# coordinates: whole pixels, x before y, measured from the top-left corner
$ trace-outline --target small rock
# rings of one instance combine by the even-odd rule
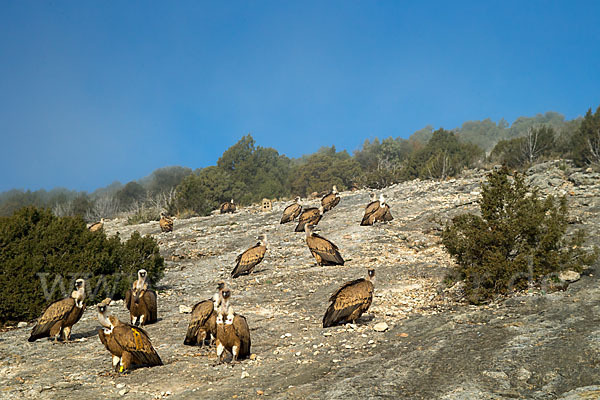
[[[264,395],[264,391],[262,390],[258,390],[257,389],[256,394],[260,396],[260,395]]]
[[[389,327],[387,323],[385,322],[381,322],[374,325],[373,329],[378,332],[382,332],[386,331]]]
[[[23,321],[19,322],[17,326],[18,328],[22,328],[27,327],[28,323]]]
[[[179,313],[182,314],[187,314],[192,312],[192,308],[186,305],[180,305],[179,308]]]
[[[121,383],[117,384],[116,387],[117,389],[121,389],[125,387],[125,385]]]
[[[530,371],[522,367],[517,371],[516,377],[518,380],[525,381],[529,380],[531,376],[532,375]]]
[[[247,371],[243,371],[241,375],[241,379],[243,379],[249,377],[249,373]]]
[[[574,271],[570,270],[566,271],[564,271],[559,274],[559,280],[571,283],[579,280],[580,278],[580,274]]]
[[[255,360],[257,359],[257,355],[254,353],[252,353],[249,358],[251,360]]]
[[[124,390],[123,388],[120,392],[119,390],[119,395],[122,396],[123,396],[128,393],[128,389],[126,387]]]

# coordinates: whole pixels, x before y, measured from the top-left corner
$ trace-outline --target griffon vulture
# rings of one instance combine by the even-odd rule
[[[234,312],[229,303],[231,292],[227,287],[221,293],[222,301],[220,305],[216,321],[217,325],[216,351],[219,364],[223,362],[225,356],[224,351],[227,350],[232,354],[232,363],[234,363],[239,359],[247,358],[250,354],[251,342],[250,335],[250,331],[245,317]],[[227,315],[224,321],[224,315]]]
[[[102,229],[103,227],[104,222],[104,218],[101,218],[101,220],[97,222],[93,223],[88,227],[89,231],[94,232],[95,232]]]
[[[362,278],[345,283],[337,292],[333,294],[329,300],[331,302],[323,318],[323,327],[325,328],[349,322],[354,322],[370,307],[373,297],[375,270],[370,268],[366,278]]]
[[[387,203],[382,193],[378,201],[374,201],[374,194],[372,194],[371,202],[367,205],[365,209],[365,213],[361,222],[361,226],[367,226],[372,225],[376,222],[387,222],[393,220],[389,205]]]
[[[286,207],[283,212],[282,217],[280,221],[280,224],[282,224],[293,221],[300,214],[302,210],[302,206],[299,203],[300,198],[298,195],[295,199],[294,203],[291,204]]]
[[[225,202],[220,205],[220,212],[221,214],[228,213],[234,213],[236,210],[236,206],[233,200],[232,198],[230,202]]]
[[[220,281],[217,287],[217,291],[212,298],[199,302],[193,307],[189,324],[184,344],[192,346],[198,344],[202,346],[207,339],[216,339],[216,319],[217,315],[216,310],[219,308],[222,297],[221,292],[224,288],[224,283]]]
[[[147,275],[147,271],[141,268],[138,272],[138,279],[133,283],[132,288],[126,292],[125,301],[126,306],[130,313],[130,322],[134,325],[144,325],[149,323],[153,323],[157,321],[157,297],[156,292],[148,288]]]
[[[98,319],[103,328],[98,330],[98,334],[101,342],[112,355],[112,363],[115,371],[122,372],[139,367],[147,367],[163,365],[162,361],[153,347],[146,331],[141,328],[122,322],[113,316],[107,316],[107,309],[111,299],[106,299],[97,306],[98,312]]]
[[[77,279],[75,283],[75,288],[70,297],[54,302],[48,306],[33,328],[28,341],[32,342],[38,339],[46,337],[54,337],[56,343],[60,335],[64,341],[69,341],[72,326],[79,321],[85,309],[84,298],[85,300],[85,281],[82,279]]]
[[[164,212],[160,212],[160,217],[159,224],[162,232],[172,232],[173,230],[173,222],[172,218],[168,217]]]
[[[314,233],[315,225],[306,225],[305,229],[306,235],[306,242],[318,265],[344,265],[344,261],[337,246],[330,241]]]
[[[313,207],[305,209],[300,215],[298,220],[298,224],[295,229],[295,232],[301,232],[305,231],[305,225],[317,225],[320,220],[325,212],[323,206],[319,206],[318,208]]]
[[[267,249],[267,240],[266,234],[258,237],[258,243],[245,251],[236,258],[236,265],[234,269],[231,273],[232,278],[236,278],[242,275],[249,274],[254,268],[258,264],[263,260]]]
[[[330,211],[332,209],[340,202],[340,198],[337,189],[335,185],[333,185],[332,191],[321,199],[321,203],[324,209],[324,212]]]

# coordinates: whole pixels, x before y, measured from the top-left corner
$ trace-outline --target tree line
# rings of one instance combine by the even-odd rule
[[[336,150],[335,146],[321,148],[317,152],[293,160],[271,148],[258,146],[249,133],[222,154],[216,165],[198,169],[176,166],[161,168],[144,178],[124,184],[117,182],[91,193],[72,191],[63,188],[33,191],[11,190],[0,194],[0,216],[8,216],[24,206],[50,208],[56,216],[81,216],[88,221],[128,214],[132,223],[157,219],[160,209],[180,216],[207,215],[221,203],[232,199],[241,206],[256,203],[263,198],[277,198],[303,196],[328,190],[335,184],[340,191],[356,187],[381,188],[395,183],[413,179],[443,179],[459,174],[463,169],[501,164],[514,169],[524,168],[542,159],[555,158],[570,158],[578,166],[600,167],[600,106],[594,113],[590,108],[584,117],[568,121],[559,113],[549,112],[531,117],[520,117],[510,125],[504,120],[495,123],[489,119],[465,122],[461,127],[453,130],[438,129],[428,126],[412,134],[408,139],[394,138],[367,140],[352,154]]]

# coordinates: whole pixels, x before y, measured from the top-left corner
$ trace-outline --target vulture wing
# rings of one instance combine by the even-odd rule
[[[145,323],[156,322],[157,318],[157,296],[154,290],[149,289],[144,292],[142,299],[149,313],[148,321],[143,322]]]
[[[65,319],[75,306],[75,300],[70,297],[55,302],[49,305],[33,328],[28,341],[31,342],[41,338],[50,336],[50,330],[54,324]]]
[[[262,246],[257,244],[238,256],[236,259],[237,264],[231,274],[232,277],[235,278],[241,275],[250,273],[254,267],[262,261],[265,255],[266,251],[266,246]]]
[[[299,217],[299,222],[295,229],[295,232],[304,232],[305,225],[309,224],[316,225],[320,220],[322,216],[319,212],[319,208],[308,208],[301,213]]]
[[[209,299],[200,302],[195,305],[192,310],[191,317],[186,336],[184,343],[186,345],[193,345],[197,344],[197,340],[199,329],[205,325],[210,317],[214,311],[214,305],[213,300]]]
[[[385,207],[385,211],[381,217],[381,220],[387,222],[391,221],[394,219],[392,215],[390,207],[386,205]]]
[[[236,314],[233,321],[233,327],[241,343],[239,351],[238,358],[245,358],[249,356],[251,347],[250,331],[245,317],[238,314]]]
[[[123,352],[129,352],[133,356],[134,364],[137,366],[148,366],[163,365],[162,361],[153,347],[145,330],[128,324],[123,324],[113,328],[113,334],[115,341],[121,348]]]
[[[370,203],[366,206],[364,215],[360,225],[363,226],[372,225],[374,221],[374,215],[380,207],[380,203],[379,201],[375,201]]]
[[[131,302],[134,296],[133,291],[134,290],[130,289],[126,292],[125,299],[125,304],[128,310],[132,309],[131,308]]]
[[[340,199],[337,195],[333,193],[329,193],[329,194],[323,197],[321,201],[321,203],[324,209],[324,211],[329,211],[332,209],[339,203]]]
[[[286,207],[283,212],[282,217],[280,221],[280,224],[282,224],[293,221],[300,213],[302,208],[299,204],[295,203]]]
[[[329,240],[322,237],[316,234],[314,234],[307,238],[307,243],[311,251],[318,254],[322,259],[321,263],[324,265],[344,265],[344,261],[341,255],[337,246]]]
[[[332,302],[328,308],[323,318],[323,327],[328,327],[349,321],[351,316],[355,319],[359,317],[362,313],[368,309],[372,302],[373,290],[373,284],[362,278],[348,282],[341,287],[336,293],[331,296],[330,301]]]

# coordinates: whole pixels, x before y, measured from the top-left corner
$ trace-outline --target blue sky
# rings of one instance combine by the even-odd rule
[[[0,162],[0,191],[16,188],[32,189],[60,187],[91,191],[117,180],[123,183],[140,178],[163,166],[178,165],[197,168],[215,164],[220,154],[249,132],[261,146],[274,148],[290,157],[298,157],[329,145],[352,152],[367,138],[405,137],[427,125],[452,129],[469,120],[504,118],[510,122],[519,117],[557,110],[570,120],[600,106],[600,1],[450,1],[428,2],[390,1],[250,1],[204,2],[70,1],[32,2],[0,0],[0,128],[4,149]]]

